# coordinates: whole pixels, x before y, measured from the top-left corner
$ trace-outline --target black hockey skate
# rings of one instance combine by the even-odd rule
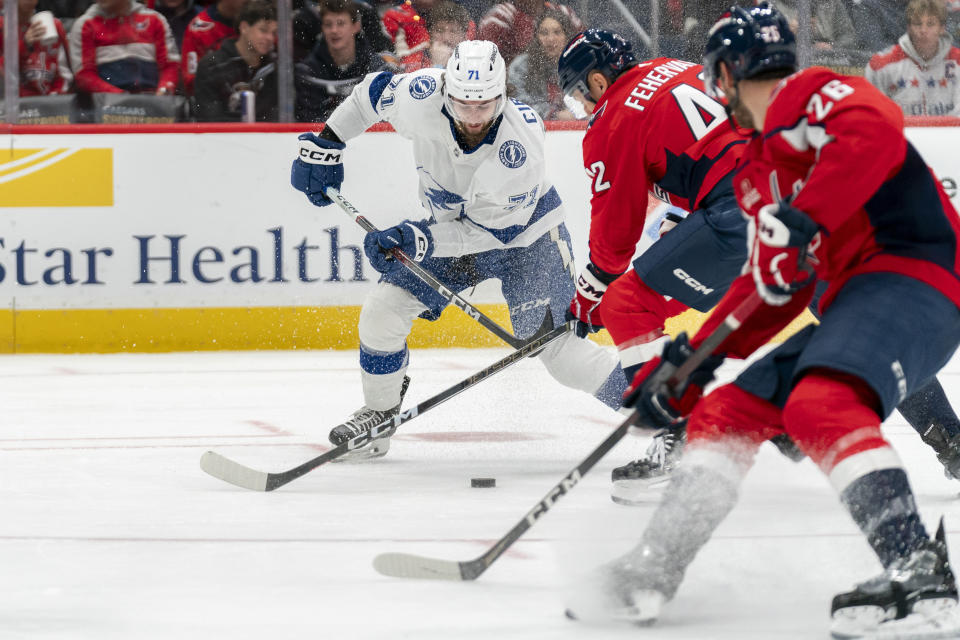
[[[857,586],[854,590],[834,596],[831,609],[833,621],[831,631],[833,638],[848,640],[863,638],[896,638],[907,639],[960,638],[960,621],[956,618],[958,595],[955,578],[949,564],[942,518],[935,538],[892,566],[882,574]]]
[[[394,418],[399,413],[402,402],[411,380],[408,376],[404,376],[400,393],[401,397],[400,403],[391,409],[381,411],[363,407],[352,414],[348,420],[332,429],[329,434],[329,439],[331,443],[338,446],[365,432]],[[382,457],[388,452],[390,444],[390,438],[395,431],[395,427],[364,446],[354,450],[340,457],[337,461],[355,461]]]
[[[654,435],[653,440],[647,450],[645,457],[614,469],[611,474],[613,483],[611,497],[614,502],[625,505],[636,505],[651,502],[650,489],[664,487],[669,480],[672,473],[679,463],[686,441],[686,423],[684,422],[674,428],[661,430]]]
[[[960,435],[950,437],[943,427],[935,423],[931,423],[921,435],[921,439],[934,450],[938,459],[944,468],[944,475],[949,479],[960,479]]]

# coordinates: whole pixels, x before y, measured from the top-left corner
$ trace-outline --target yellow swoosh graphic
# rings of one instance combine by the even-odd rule
[[[13,157],[9,162],[0,163],[0,207],[54,207],[113,206],[113,149],[17,149],[12,152]]]

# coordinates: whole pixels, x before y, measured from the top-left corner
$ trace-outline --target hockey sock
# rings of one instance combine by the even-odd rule
[[[910,425],[915,430],[927,441],[926,435],[929,429],[935,428],[944,436],[945,441],[960,434],[960,421],[949,402],[941,385],[935,377],[931,382],[916,391],[901,402],[897,409]]]
[[[595,392],[594,396],[606,405],[617,411],[622,406],[623,396],[627,386],[627,380],[622,369],[617,365],[611,372],[602,386]]]
[[[905,471],[901,468],[889,468],[871,472],[854,480],[840,494],[840,498],[876,553],[885,568],[889,568],[894,561],[906,556],[929,538],[920,519]]]
[[[899,458],[882,436],[876,395],[868,385],[857,377],[830,370],[817,370],[809,373],[794,387],[784,410],[784,425],[787,431],[828,476],[843,503],[885,567],[912,551],[928,538],[918,514],[913,494]]]
[[[666,489],[660,504],[646,527],[640,544],[623,558],[636,573],[639,586],[659,591],[669,600],[674,596],[689,565],[736,503],[738,484],[733,482],[722,472],[697,464],[691,464],[689,457],[675,474]]]
[[[361,377],[366,407],[381,411],[394,408],[400,403],[403,380],[409,361],[409,352],[406,346],[400,351],[389,353],[375,351],[361,344],[359,355],[361,371]]]
[[[619,357],[628,381],[632,379],[634,374],[646,361],[661,354],[664,344],[668,340],[663,331],[665,320],[684,312],[688,308],[678,301],[666,298],[643,283],[635,271],[630,270],[611,284],[604,295],[600,308],[603,322],[617,347]]]
[[[860,465],[853,474],[846,472],[844,478],[851,479],[882,467],[870,466],[895,461],[894,466],[900,466],[898,459],[882,436],[876,394],[861,380],[851,375],[821,368],[806,374],[794,387],[783,410],[783,424],[788,436],[832,479],[835,470],[849,458],[865,452],[880,451],[879,456],[858,458]],[[881,455],[889,451],[889,456]]]

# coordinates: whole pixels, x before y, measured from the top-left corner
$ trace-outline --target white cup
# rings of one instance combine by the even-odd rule
[[[56,43],[59,38],[54,19],[54,14],[50,11],[41,11],[34,14],[31,18],[31,25],[38,23],[42,25],[44,30],[43,34],[38,41],[41,46],[48,47]]]

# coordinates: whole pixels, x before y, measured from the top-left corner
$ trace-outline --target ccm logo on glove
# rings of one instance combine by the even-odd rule
[[[325,149],[318,146],[308,140],[301,140],[299,154],[301,160],[310,164],[325,165],[334,165],[342,163],[343,149]]]

